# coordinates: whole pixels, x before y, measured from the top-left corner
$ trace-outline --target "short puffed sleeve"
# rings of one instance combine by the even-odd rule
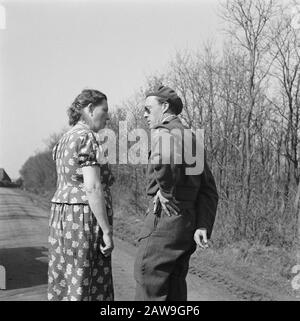
[[[97,155],[99,152],[99,145],[94,134],[92,132],[88,132],[83,135],[80,138],[78,146],[78,163],[80,167],[89,166],[100,166],[100,165],[97,159]]]

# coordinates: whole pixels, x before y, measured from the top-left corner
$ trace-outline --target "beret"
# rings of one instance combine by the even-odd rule
[[[183,108],[183,104],[181,98],[177,95],[175,91],[169,87],[161,85],[153,89],[153,91],[146,92],[146,97],[153,96],[159,97],[166,100],[170,105],[172,109],[175,113],[176,115],[180,114]]]

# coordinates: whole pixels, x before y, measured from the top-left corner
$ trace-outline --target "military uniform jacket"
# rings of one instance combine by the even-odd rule
[[[164,121],[153,129],[151,140],[151,150],[149,154],[149,159],[147,175],[148,180],[147,187],[147,194],[153,198],[159,189],[162,195],[179,206],[182,204],[189,204],[196,210],[197,222],[197,228],[206,228],[208,237],[210,238],[215,219],[218,201],[218,196],[215,181],[207,163],[205,155],[202,155],[204,159],[204,165],[200,173],[196,175],[188,175],[186,169],[191,168],[196,164],[187,164],[185,161],[184,152],[187,151],[194,153],[196,149],[196,139],[194,134],[182,124],[178,117],[174,115],[169,117]],[[190,131],[192,139],[184,141],[184,130]],[[181,151],[181,155],[182,162],[179,164],[177,159],[178,151]],[[170,140],[169,147],[164,139]],[[173,133],[179,133],[179,135]]]

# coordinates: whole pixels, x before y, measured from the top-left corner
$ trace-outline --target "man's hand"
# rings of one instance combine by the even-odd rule
[[[204,248],[202,249],[208,248],[207,234],[207,230],[204,228],[200,228],[196,230],[194,234],[194,240],[199,247]]]
[[[180,210],[174,203],[163,196],[162,195],[160,192],[160,190],[159,189],[157,193],[155,196],[153,201],[154,203],[154,207],[153,212],[156,213],[156,211],[159,205],[159,203],[161,204],[162,208],[166,213],[168,216],[175,215],[179,215],[177,214],[181,211]]]

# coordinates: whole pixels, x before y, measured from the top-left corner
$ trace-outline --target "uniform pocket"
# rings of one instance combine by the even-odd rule
[[[138,236],[137,240],[139,241],[150,236],[156,228],[158,217],[152,213],[149,213],[146,217],[143,227],[141,231]]]
[[[174,239],[180,238],[183,239],[189,239],[193,234],[195,230],[195,211],[188,209],[182,209],[178,215],[173,215],[169,216],[163,212],[161,216],[158,220],[154,231],[153,236],[165,236]]]

